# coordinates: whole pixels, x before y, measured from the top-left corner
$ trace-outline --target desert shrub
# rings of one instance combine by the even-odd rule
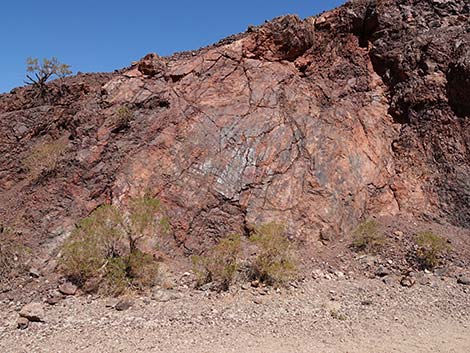
[[[26,260],[30,253],[30,249],[22,244],[13,230],[4,227],[0,224],[0,284],[4,284],[25,270]]]
[[[112,117],[111,122],[111,123],[113,127],[113,131],[116,132],[121,130],[126,129],[130,126],[130,122],[133,120],[134,116],[133,112],[127,107],[125,106],[120,106],[116,111]]]
[[[441,257],[446,254],[449,250],[449,246],[446,240],[440,236],[432,232],[428,231],[429,232],[423,232],[416,234],[414,239],[417,246],[416,255],[418,260],[422,266],[431,269],[439,265]]]
[[[33,148],[31,152],[23,161],[23,165],[33,178],[36,178],[43,173],[48,173],[56,169],[57,165],[67,149],[67,142],[62,138],[55,141],[48,142],[38,145]]]
[[[297,272],[296,262],[290,241],[285,236],[285,229],[282,224],[270,223],[256,228],[250,238],[250,240],[258,249],[257,255],[251,264],[251,276],[260,281],[272,285],[282,284],[290,280],[294,279]]]
[[[121,214],[115,206],[105,205],[98,208],[89,216],[80,221],[69,237],[62,246],[61,257],[62,268],[65,275],[78,284],[82,284],[87,280],[96,276],[102,276],[110,267],[110,259],[119,258],[125,256],[127,251],[124,242],[125,238],[125,234],[121,226],[123,219]]]
[[[113,205],[107,205],[99,207],[89,216],[81,220],[68,239],[63,243],[60,259],[62,272],[71,280],[79,285],[83,285],[89,280],[99,278],[99,290],[106,294],[118,294],[126,289],[133,288],[143,289],[145,287],[153,285],[158,271],[158,264],[151,255],[142,253],[138,248],[138,241],[145,236],[153,237],[163,235],[167,229],[157,221],[157,217],[162,211],[159,201],[146,196],[141,198],[131,200],[128,214]]]
[[[155,215],[161,212],[162,208],[159,200],[145,195],[144,197],[136,198],[130,201],[128,217],[124,223],[124,229],[128,238],[131,251],[135,250],[137,241],[146,236],[150,236],[155,233],[158,232],[165,235],[169,230],[169,223],[167,217],[161,217],[157,223],[155,219]]]
[[[219,243],[212,248],[203,256],[193,256],[192,258],[194,271],[197,277],[197,286],[212,282],[221,290],[227,290],[232,282],[239,266],[237,262],[241,252],[241,237],[238,235],[231,235],[226,238],[220,240]]]
[[[136,250],[130,253],[127,263],[127,274],[130,279],[130,284],[133,288],[142,289],[156,285],[160,274],[159,265],[154,259],[151,255],[142,252],[138,250]]]
[[[379,224],[374,220],[369,220],[360,224],[353,232],[353,237],[352,246],[355,250],[359,251],[363,251],[372,253],[377,252],[382,249],[386,242],[385,236],[381,230]]]
[[[130,279],[127,275],[126,268],[127,270],[127,255],[122,257],[107,259],[106,267],[99,284],[99,293],[104,295],[108,295],[117,296],[125,293],[128,288],[130,283]]]
[[[27,65],[27,72],[30,73],[25,76],[30,81],[26,83],[39,84],[44,84],[50,77],[55,76],[61,78],[71,74],[70,65],[66,64],[60,63],[57,58],[53,57],[50,59],[44,58],[41,63],[37,58],[33,58],[29,57],[26,61]]]

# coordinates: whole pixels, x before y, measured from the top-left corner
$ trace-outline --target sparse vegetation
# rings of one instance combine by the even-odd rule
[[[330,312],[330,316],[335,319],[338,320],[343,321],[347,320],[347,316],[344,314],[334,309],[331,309]]]
[[[27,69],[28,74],[26,76],[27,80],[24,83],[31,84],[38,89],[38,94],[43,96],[46,92],[46,88],[45,84],[51,77],[55,76],[61,78],[71,74],[70,65],[66,64],[60,63],[57,58],[53,57],[49,59],[45,58],[41,62],[37,58],[33,58],[29,57],[26,62],[27,64]]]
[[[67,149],[67,141],[63,137],[57,140],[40,144],[34,147],[31,152],[23,161],[23,166],[30,174],[33,180],[43,173],[48,173],[54,170]]]
[[[17,239],[15,232],[8,228],[7,228],[0,224],[0,284],[6,283],[21,272],[25,270],[26,259],[30,251]]]
[[[381,230],[379,224],[374,220],[369,220],[362,223],[354,230],[353,235],[353,239],[352,244],[353,248],[357,251],[362,251],[366,252],[373,253],[380,251],[386,243],[386,239],[385,236]]]
[[[422,266],[427,268],[432,269],[439,265],[442,256],[446,254],[449,250],[449,246],[444,238],[432,232],[428,231],[429,232],[423,232],[416,234],[415,239],[414,238],[417,248],[416,255],[419,261]]]
[[[101,206],[88,217],[82,220],[62,247],[61,257],[61,269],[68,278],[79,285],[84,285],[87,281],[99,279],[99,289],[102,293],[116,295],[121,293],[129,288],[143,289],[145,287],[154,285],[158,275],[158,264],[151,255],[145,254],[138,247],[139,240],[146,236],[151,237],[161,237],[168,231],[167,227],[168,221],[165,217],[161,217],[162,211],[159,201],[148,196],[131,200],[128,214],[116,207],[111,205]]]
[[[127,107],[125,106],[120,106],[116,111],[112,117],[112,119],[111,123],[113,127],[113,131],[117,132],[128,128],[131,121],[133,120],[134,116],[133,112]]]
[[[297,271],[296,263],[290,242],[285,235],[285,227],[281,224],[269,223],[256,228],[249,240],[259,249],[257,255],[252,264],[252,277],[270,285],[279,285],[295,278]]]
[[[227,290],[232,282],[237,271],[238,267],[238,261],[241,251],[241,237],[238,235],[231,235],[224,239],[221,239],[219,243],[212,248],[203,256],[193,256],[192,259],[198,282],[197,286],[212,282],[217,285],[220,290]]]

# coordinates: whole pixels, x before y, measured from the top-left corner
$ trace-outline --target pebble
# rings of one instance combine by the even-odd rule
[[[55,305],[56,304],[62,299],[61,296],[57,295],[52,295],[54,296],[49,297],[45,300],[47,304],[51,305]]]
[[[459,284],[466,285],[470,285],[470,277],[464,276],[460,276],[462,277],[459,277],[457,281]]]
[[[59,292],[65,295],[75,295],[77,291],[77,286],[69,282],[66,282],[58,286],[58,288]]]
[[[34,268],[31,268],[29,271],[29,275],[34,278],[39,278],[41,275],[38,269]]]
[[[115,310],[120,311],[124,311],[129,309],[133,304],[132,300],[122,299],[114,306]]]
[[[401,281],[400,279],[400,284],[405,287],[412,287],[415,283],[415,279],[411,278],[413,277],[406,276],[404,277],[402,277]]]
[[[379,277],[384,277],[390,275],[391,273],[388,269],[383,266],[379,266],[375,272],[375,275]]]
[[[29,320],[27,318],[23,317],[19,317],[17,321],[17,328],[20,329],[26,329],[29,325]]]

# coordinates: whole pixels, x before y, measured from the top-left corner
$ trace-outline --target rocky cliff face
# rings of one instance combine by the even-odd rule
[[[378,0],[353,2],[323,15],[302,20],[294,16],[284,16],[203,49],[166,58],[150,54],[132,66],[110,74],[85,74],[50,83],[48,96],[36,99],[31,87],[20,88],[0,97],[0,219],[42,243],[69,230],[76,221],[104,202],[125,203],[129,197],[148,192],[162,200],[171,219],[176,245],[187,251],[197,251],[227,233],[245,233],[252,225],[272,221],[285,223],[289,235],[313,244],[320,237],[333,239],[350,229],[361,219],[369,216],[403,214],[470,228],[470,6],[467,0]]]

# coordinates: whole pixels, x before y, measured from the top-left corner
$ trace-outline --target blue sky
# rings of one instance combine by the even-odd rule
[[[345,0],[310,1],[304,0],[240,0],[236,1],[220,0],[144,0],[140,1],[80,0],[65,1],[53,0],[9,0],[2,3],[0,15],[1,50],[0,61],[0,92],[6,92],[14,87],[22,85],[25,74],[25,60],[29,56],[42,58],[56,56],[60,61],[71,65],[74,73],[78,71],[87,72],[112,71],[126,66],[150,52],[155,52],[161,55],[168,55],[179,51],[195,49],[215,42],[229,35],[244,31],[251,24],[256,25],[283,14],[294,13],[304,18],[341,5]]]

